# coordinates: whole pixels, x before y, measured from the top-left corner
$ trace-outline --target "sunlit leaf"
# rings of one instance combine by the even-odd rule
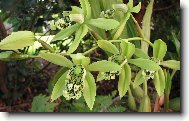
[[[159,39],[155,41],[153,45],[153,57],[155,57],[159,59],[159,60],[163,60],[164,57],[167,51],[167,46],[165,42],[164,42],[160,39]]]
[[[170,68],[176,70],[180,70],[180,61],[172,60],[167,60],[169,61],[164,61],[159,64],[162,65],[162,66]]]
[[[83,94],[85,100],[87,104],[90,109],[91,111],[92,109],[94,104],[96,93],[96,85],[95,80],[93,76],[90,72],[87,72],[86,75],[84,83],[84,87]]]
[[[105,29],[105,30],[109,30],[114,29],[119,26],[119,22],[113,19],[98,18],[96,19],[92,19],[88,22],[89,24],[98,28]]]
[[[115,63],[110,61],[102,60],[103,61],[98,61],[93,63],[88,66],[88,69],[91,71],[99,71],[103,72],[116,71],[120,71],[121,70],[121,66],[119,66],[119,65]]]
[[[62,66],[66,67],[70,67],[74,64],[72,62],[65,57],[59,54],[53,53],[41,53],[37,56],[40,57],[52,63]]]
[[[160,66],[155,62],[151,60],[147,59],[137,58],[139,59],[129,59],[128,62],[137,66],[143,69],[146,69],[151,71],[155,71],[160,69]]]
[[[53,89],[51,96],[52,101],[56,100],[58,98],[63,95],[63,91],[66,87],[65,86],[65,82],[68,71],[66,71],[58,80]]]
[[[126,56],[128,60],[130,58],[131,58],[135,51],[135,45],[129,42],[122,41],[120,45],[122,51],[121,54],[122,56]]]
[[[97,43],[100,48],[113,54],[119,54],[119,50],[117,49],[115,45],[110,42],[106,40],[98,40]]]
[[[73,42],[69,48],[67,52],[67,54],[71,54],[72,53],[76,50],[80,43],[80,42],[87,33],[88,32],[88,28],[87,25],[82,25],[76,33],[76,34],[75,38]]]
[[[73,33],[79,29],[80,25],[79,24],[75,24],[67,28],[62,30],[54,36],[53,40],[52,41],[52,42],[58,40],[62,40],[66,38],[67,37],[68,37]]]
[[[125,95],[128,90],[131,80],[131,69],[129,65],[127,64],[125,64],[124,68],[122,68],[119,80],[118,85],[118,89],[120,97],[121,98]]]
[[[17,31],[19,32],[14,32],[10,35],[4,39],[0,42],[0,50],[14,50],[21,49],[28,46],[32,46],[34,43],[36,39],[34,35],[35,34],[30,31]]]

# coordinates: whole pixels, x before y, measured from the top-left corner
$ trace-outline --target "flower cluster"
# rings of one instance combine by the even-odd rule
[[[86,72],[85,68],[81,65],[74,65],[74,66],[70,68],[66,78],[65,85],[66,87],[64,91],[63,89],[63,95],[67,100],[74,99],[79,99],[82,95],[82,93],[84,85],[84,80],[86,73]]]
[[[108,18],[112,18],[114,16],[115,10],[113,9],[109,9],[105,11],[102,11],[100,16],[108,19]]]
[[[50,21],[50,29],[52,30],[56,30],[57,28],[60,29],[64,29],[71,25],[71,22],[69,16],[65,16],[65,17],[58,19],[55,23],[55,20]]]
[[[142,74],[144,78],[149,79],[151,78],[152,80],[154,77],[155,71],[150,71],[145,69],[145,70],[142,71]]]

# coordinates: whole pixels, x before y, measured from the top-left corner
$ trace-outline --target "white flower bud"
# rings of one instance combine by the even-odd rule
[[[81,25],[84,21],[84,16],[81,14],[70,14],[69,17],[70,17],[70,21],[74,21],[80,23]]]

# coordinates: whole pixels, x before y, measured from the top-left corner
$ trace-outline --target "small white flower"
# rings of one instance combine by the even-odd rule
[[[63,18],[59,19],[55,22],[56,27],[59,29],[64,29],[65,27],[65,22]]]

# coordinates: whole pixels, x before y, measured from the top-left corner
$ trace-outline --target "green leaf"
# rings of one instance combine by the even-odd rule
[[[100,48],[113,54],[119,54],[119,50],[117,49],[115,45],[110,42],[106,40],[98,40],[97,43]]]
[[[129,59],[128,62],[137,66],[143,69],[146,69],[151,71],[155,71],[160,69],[160,66],[155,62],[151,60],[147,59],[137,58],[139,59]]]
[[[135,48],[135,53],[133,54],[140,58],[149,59],[149,56],[141,49]]]
[[[131,81],[131,87],[130,85],[132,93],[136,98],[141,99],[143,97],[144,93],[144,92],[140,86],[138,86],[134,88],[133,84],[134,85]]]
[[[33,102],[32,100],[32,105],[31,112],[53,112],[55,107],[57,104],[58,103],[53,103],[49,102],[50,97],[49,96],[41,95],[42,94],[39,95],[34,97]]]
[[[150,40],[150,36],[151,26],[150,27],[151,23],[151,20],[153,8],[154,0],[150,0],[150,2],[146,9],[146,11],[142,21],[142,30],[144,37],[144,39]],[[141,42],[141,47],[144,51],[145,52],[147,53],[148,51],[148,47],[149,45],[145,42]]]
[[[104,78],[104,74],[102,73],[98,73],[97,77],[97,81],[96,79],[97,83],[98,81],[102,81]]]
[[[121,47],[122,52],[121,53],[122,56],[126,56],[128,60],[130,58],[131,58],[135,51],[135,45],[129,42],[122,41],[120,45]]]
[[[73,62],[75,63],[73,64],[81,64],[85,66],[87,66],[90,62],[90,58],[88,57],[86,57],[80,53],[76,53],[78,54],[71,54],[70,57],[71,57]]]
[[[126,63],[123,69],[122,67],[121,73],[119,79],[118,85],[118,89],[120,97],[121,98],[125,95],[128,90],[131,80],[131,69],[129,65],[127,64]]]
[[[80,8],[76,6],[71,6],[72,10],[70,13],[71,14],[83,14],[83,10]]]
[[[129,0],[129,2],[127,4],[128,8],[131,9],[133,8],[133,0]]]
[[[159,64],[162,65],[162,66],[170,68],[176,70],[180,70],[180,61],[172,60],[167,60],[169,61],[164,61]]]
[[[73,65],[73,63],[65,57],[59,54],[53,53],[41,53],[37,56],[40,57],[50,62],[61,66],[68,67],[74,66]]]
[[[119,26],[119,22],[113,19],[98,18],[96,19],[91,19],[88,24],[95,26],[95,27],[103,29],[108,30],[114,29]]]
[[[131,12],[138,13],[140,11],[141,7],[141,1],[139,4],[131,9]]]
[[[91,71],[99,71],[103,72],[116,71],[120,71],[121,70],[121,66],[115,63],[110,61],[102,60],[103,61],[98,61],[93,63],[88,66],[88,69]]]
[[[52,78],[48,84],[48,89],[49,93],[52,93],[53,88],[55,84],[56,84],[58,80],[68,69],[69,68],[61,67],[58,71],[57,73],[56,71],[56,73]]]
[[[91,7],[88,0],[79,0],[80,3],[83,10],[83,13],[86,17],[86,19],[90,19],[91,17]]]
[[[66,71],[58,80],[53,89],[51,96],[52,101],[56,100],[58,98],[63,95],[63,91],[65,88],[65,82],[68,71]]]
[[[127,12],[124,16],[120,23],[121,23],[118,28],[119,29],[116,29],[112,32],[115,33],[113,37],[114,40],[118,39],[121,35],[124,29],[126,24],[130,17],[131,13],[129,12]]]
[[[159,39],[155,41],[153,47],[153,57],[157,58],[162,61],[167,51],[167,46],[165,42],[164,42],[160,39]]]
[[[34,43],[34,42],[36,39],[34,35],[35,34],[30,31],[17,31],[19,32],[14,32],[10,35],[4,39],[0,42],[0,50],[14,50],[21,49],[28,46],[32,46]]]
[[[96,93],[96,85],[95,80],[93,76],[89,71],[88,73],[87,71],[86,76],[84,83],[84,87],[83,94],[85,100],[87,104],[91,111],[92,109],[94,104]]]
[[[62,30],[54,36],[54,37],[51,42],[58,40],[62,40],[66,38],[67,37],[68,37],[74,32],[78,30],[80,26],[80,24],[75,24],[71,26],[70,26],[67,28]]]
[[[144,81],[148,81],[143,77],[142,72],[144,70],[140,70],[136,76],[133,84],[133,88],[135,88],[142,84]]]
[[[165,78],[164,73],[162,69],[161,69],[157,71],[154,76],[154,84],[157,92],[159,96],[162,96],[164,94],[165,84]]]
[[[73,42],[69,48],[67,52],[67,54],[71,54],[72,53],[76,50],[80,43],[80,42],[87,33],[88,32],[88,28],[87,25],[83,24],[76,33],[76,34],[75,38]]]

